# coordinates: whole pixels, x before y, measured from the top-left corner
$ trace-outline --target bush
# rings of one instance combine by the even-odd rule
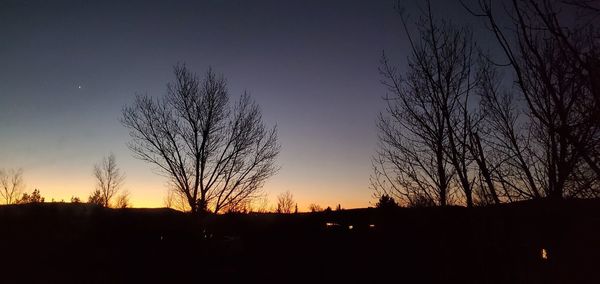
[[[398,205],[394,199],[394,198],[386,194],[382,194],[384,195],[381,195],[377,203],[376,202],[376,207],[382,209],[387,209],[394,208],[398,207]]]
[[[35,189],[30,195],[26,193],[24,193],[22,197],[17,202],[18,204],[37,203],[43,203],[45,200],[45,198],[41,196],[39,189]]]

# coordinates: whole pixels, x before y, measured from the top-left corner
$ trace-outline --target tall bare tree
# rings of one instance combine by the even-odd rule
[[[132,140],[128,145],[136,157],[154,165],[160,173],[167,177],[178,194],[185,197],[192,213],[207,211],[218,212],[236,207],[239,203],[257,196],[265,180],[276,172],[275,160],[279,152],[276,128],[267,129],[262,120],[260,108],[245,92],[233,106],[229,102],[229,94],[225,79],[209,69],[202,80],[183,65],[179,65],[174,68],[175,80],[167,85],[167,94],[159,100],[148,96],[137,96],[133,105],[124,107],[121,122],[128,129]]]
[[[480,142],[481,148],[487,153],[485,162],[490,166],[489,175],[491,186],[497,187],[506,201],[512,201],[526,199],[536,199],[544,196],[540,189],[539,176],[536,172],[536,159],[532,149],[532,128],[527,125],[528,118],[522,109],[517,106],[514,92],[502,88],[500,79],[496,68],[487,60],[482,60],[479,72],[478,90],[483,121]]]
[[[5,204],[13,204],[17,202],[21,194],[24,189],[23,170],[21,169],[15,169],[5,170],[1,169],[0,172],[0,196]]]
[[[600,27],[595,20],[600,14],[598,4],[590,1],[530,0],[511,0],[507,8],[512,25],[508,29],[499,24],[492,1],[479,0],[479,11],[469,10],[474,14],[485,18],[487,25],[496,37],[507,64],[499,64],[488,54],[476,69],[471,62],[473,47],[468,30],[454,29],[447,22],[433,22],[429,2],[419,29],[420,38],[413,40],[403,20],[412,51],[406,76],[402,78],[384,57],[382,71],[385,83],[394,95],[387,97],[388,105],[387,116],[381,116],[379,121],[381,149],[374,161],[375,172],[370,182],[379,195],[392,193],[401,201],[410,205],[445,204],[442,197],[454,193],[470,207],[476,202],[485,203],[537,198],[600,197],[600,108],[598,90],[600,59]],[[514,83],[511,87],[504,84],[497,70],[508,66],[513,72]],[[440,177],[446,177],[447,183],[441,183]]]
[[[526,180],[527,190],[535,196],[555,198],[574,197],[595,197],[599,195],[600,166],[600,110],[599,90],[597,85],[600,58],[598,37],[600,33],[600,27],[596,20],[600,14],[599,4],[588,1],[513,0],[508,10],[512,26],[506,29],[498,23],[498,16],[491,2],[481,0],[479,4],[479,10],[470,12],[485,18],[488,26],[495,35],[515,78],[515,91],[526,102],[527,110],[528,142],[523,151],[515,148],[511,151],[515,156]],[[521,193],[528,193],[519,191],[519,185],[510,187]],[[515,142],[506,141],[514,148]],[[518,152],[529,158],[518,157]]]
[[[473,164],[472,152],[470,146],[473,129],[473,116],[470,112],[470,95],[475,86],[472,58],[474,46],[470,29],[457,27],[448,22],[434,20],[429,1],[426,10],[418,23],[418,38],[412,36],[403,17],[403,23],[411,48],[407,73],[404,77],[398,74],[397,68],[392,66],[384,56],[380,70],[384,78],[383,82],[393,95],[385,97],[388,104],[387,113],[380,115],[378,124],[381,148],[374,160],[375,173],[371,180],[372,187],[381,193],[395,195],[399,200],[412,205],[434,204],[446,205],[453,194],[459,193],[460,201],[464,200],[467,206],[473,206],[473,188],[478,171],[477,164]]]
[[[102,159],[100,163],[96,164],[94,167],[93,173],[96,180],[96,190],[100,192],[103,207],[109,207],[113,198],[117,195],[123,184],[125,179],[125,174],[118,168],[115,155],[112,153]]]

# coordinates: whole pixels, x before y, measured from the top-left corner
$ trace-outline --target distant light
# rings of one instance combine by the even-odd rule
[[[548,254],[546,249],[544,248],[542,248],[541,251],[541,257],[543,260],[547,260],[548,258]]]
[[[339,226],[339,224],[331,222],[327,222],[326,225],[326,227]]]
[[[353,225],[350,225],[349,224],[348,229],[352,230],[353,229]]]
[[[78,89],[81,89],[83,87],[80,85],[79,84]]]
[[[375,228],[375,224],[370,224],[369,227],[371,228]]]

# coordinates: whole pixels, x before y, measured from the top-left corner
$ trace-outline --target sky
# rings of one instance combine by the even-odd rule
[[[70,200],[73,195],[85,200],[94,188],[93,165],[112,152],[127,177],[124,186],[134,207],[163,207],[167,181],[152,170],[152,166],[133,157],[126,144],[130,139],[126,129],[119,122],[122,106],[132,103],[136,93],[158,97],[164,95],[175,64],[184,63],[196,73],[204,73],[209,66],[226,77],[231,95],[234,99],[247,90],[261,107],[264,121],[269,125],[277,125],[282,149],[278,158],[279,172],[267,181],[264,190],[273,206],[279,193],[290,190],[302,211],[312,203],[323,206],[351,208],[372,206],[375,201],[369,188],[370,160],[377,148],[376,117],[384,108],[385,91],[377,68],[383,50],[400,66],[406,59],[408,47],[393,1],[322,1],[245,1],[241,0],[183,1],[27,1],[5,0],[0,2],[0,168],[23,168],[27,192],[36,188],[50,201]],[[464,13],[458,2],[433,1],[439,14],[454,16]],[[416,13],[414,2],[401,2],[409,12]]]

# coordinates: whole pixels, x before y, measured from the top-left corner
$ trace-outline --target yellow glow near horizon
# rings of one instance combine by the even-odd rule
[[[263,190],[267,196],[268,202],[267,209],[275,209],[277,195],[287,190],[291,192],[301,212],[309,212],[309,204],[318,204],[324,209],[329,206],[333,209],[339,204],[345,209],[369,207],[369,192],[345,183],[340,187],[340,183],[329,182],[317,183],[307,183],[289,184],[284,181],[285,177],[279,177],[275,176],[264,185]],[[37,188],[47,202],[70,202],[72,196],[79,197],[82,202],[87,201],[88,196],[94,189],[94,180],[89,169],[83,169],[79,172],[73,172],[71,178],[65,179],[61,169],[26,169],[24,175],[26,184],[25,191],[30,192]],[[123,189],[128,191],[131,205],[136,208],[157,208],[164,207],[164,201],[167,191],[165,179],[158,175],[146,172],[138,172],[130,171],[127,175]],[[355,194],[355,192],[364,193],[365,197]]]

